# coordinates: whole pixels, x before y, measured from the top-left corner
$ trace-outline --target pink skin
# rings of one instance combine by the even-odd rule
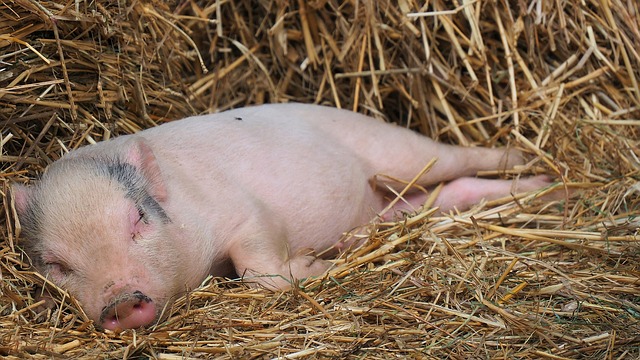
[[[351,112],[312,105],[289,104],[252,107],[173,122],[132,135],[75,150],[49,167],[35,187],[13,186],[13,192],[26,240],[25,249],[36,267],[80,300],[88,316],[104,329],[145,327],[157,321],[165,308],[177,296],[200,285],[206,275],[225,276],[235,273],[251,282],[273,290],[288,288],[293,280],[322,274],[330,264],[311,255],[333,247],[344,232],[371,221],[386,206],[389,195],[369,184],[379,174],[410,180],[435,156],[439,159],[435,166],[417,182],[426,188],[448,180],[435,204],[443,210],[467,208],[478,201],[506,196],[512,192],[512,181],[472,178],[478,171],[506,169],[523,162],[519,152],[480,148],[464,148],[440,144],[413,132]],[[517,184],[520,191],[534,190],[549,184],[548,178],[536,177],[521,179]],[[419,207],[426,197],[418,193],[407,196],[410,206],[401,202],[390,212]]]
[[[103,310],[100,320],[103,328],[113,330],[119,327],[126,328],[133,328],[153,322],[156,316],[156,309],[153,300],[149,298],[141,292],[138,291],[131,294],[124,292],[125,296],[120,299],[114,295],[115,300],[111,302],[110,306]],[[133,206],[129,206],[129,226],[132,239],[147,237],[153,230],[152,225],[144,223],[137,210]]]

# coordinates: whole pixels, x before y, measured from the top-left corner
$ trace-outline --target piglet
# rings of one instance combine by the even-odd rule
[[[208,275],[221,276],[236,275],[270,289],[286,289],[294,280],[323,274],[329,263],[312,255],[334,247],[344,232],[371,221],[387,205],[390,197],[385,186],[375,186],[374,178],[380,174],[409,181],[433,158],[438,158],[436,165],[417,182],[424,187],[447,181],[435,204],[443,211],[466,208],[480,200],[507,196],[512,191],[512,181],[473,178],[478,171],[510,168],[524,161],[518,152],[499,149],[457,147],[438,143],[414,132],[351,112],[322,106],[292,104],[247,107],[210,115],[196,116],[75,150],[52,164],[34,186],[13,185],[13,193],[25,240],[24,248],[36,268],[79,300],[88,316],[104,329],[145,327],[157,321],[161,312],[176,296],[198,286]],[[409,193],[391,212],[413,205],[417,210],[427,197],[423,192]],[[546,177],[532,177],[518,181],[519,190],[528,191],[548,185]]]

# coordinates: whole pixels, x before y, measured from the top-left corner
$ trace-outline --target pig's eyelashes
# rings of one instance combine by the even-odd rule
[[[148,217],[146,213],[142,207],[138,206],[137,209],[138,212],[138,216],[136,220],[133,224],[131,236],[131,239],[135,241],[140,237],[140,232],[144,225],[148,225],[149,223]]]
[[[137,225],[142,221],[144,224],[148,224],[148,218],[144,210],[140,207],[137,208],[139,217],[135,224],[136,225]]]

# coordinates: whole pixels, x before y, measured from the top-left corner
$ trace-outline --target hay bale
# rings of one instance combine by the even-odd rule
[[[11,0],[0,3],[0,107],[3,222],[0,353],[8,358],[95,357],[218,358],[328,357],[380,359],[398,356],[445,358],[640,358],[640,289],[639,262],[640,160],[638,131],[640,123],[640,22],[636,1],[496,2],[464,2],[459,7],[438,0],[422,7],[411,1],[219,1],[57,1]],[[19,250],[14,210],[7,197],[8,181],[25,182],[69,149],[190,115],[258,103],[286,101],[330,104],[397,122],[449,143],[490,146],[509,144],[523,148],[532,158],[523,173],[550,172],[562,180],[559,185],[579,190],[579,195],[549,204],[530,198],[492,202],[466,212],[437,217],[428,211],[408,216],[403,222],[376,225],[365,247],[346,253],[327,278],[307,281],[298,289],[278,295],[254,289],[220,278],[180,299],[169,311],[171,317],[151,329],[110,333],[96,332],[75,301],[31,271]],[[44,284],[59,306],[42,311],[31,290]]]

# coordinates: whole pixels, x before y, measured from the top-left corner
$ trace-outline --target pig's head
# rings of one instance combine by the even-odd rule
[[[187,285],[184,281],[189,275],[180,273],[180,263],[189,259],[179,258],[179,228],[164,209],[167,194],[157,162],[150,148],[141,139],[129,139],[113,153],[98,156],[82,148],[77,154],[72,153],[51,165],[36,185],[29,187],[14,185],[13,192],[25,239],[24,248],[36,268],[56,284],[66,289],[81,302],[86,313],[99,326],[107,329],[139,327],[152,324],[172,296],[184,291]]]

